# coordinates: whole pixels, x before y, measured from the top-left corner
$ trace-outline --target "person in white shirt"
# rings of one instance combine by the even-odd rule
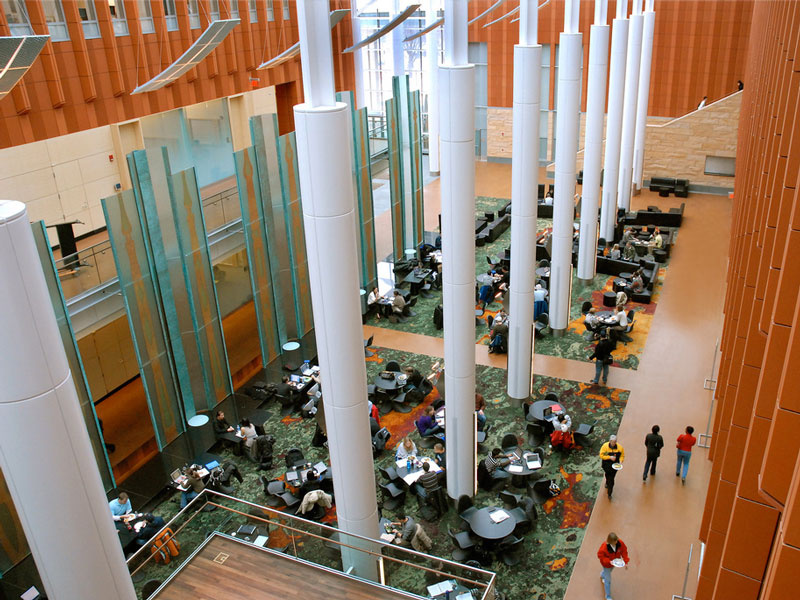
[[[405,437],[400,445],[398,445],[396,453],[396,460],[404,460],[410,456],[417,457],[417,449],[415,444],[409,437]]]
[[[240,433],[244,440],[244,443],[247,448],[251,447],[257,435],[255,428],[248,419],[243,419],[240,424]]]
[[[375,310],[377,320],[380,320],[381,316],[381,312],[378,303],[382,297],[379,292],[378,288],[376,286],[369,294],[367,300],[367,311]]]
[[[599,324],[599,319],[596,314],[597,310],[596,308],[591,308],[587,313],[584,319],[584,323],[587,325],[590,330],[595,331]]]
[[[618,244],[614,244],[614,245],[609,254],[609,258],[616,260],[620,259],[621,253],[620,249]]]

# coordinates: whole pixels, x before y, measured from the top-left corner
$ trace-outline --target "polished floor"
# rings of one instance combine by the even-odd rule
[[[625,468],[617,478],[613,501],[602,495],[595,504],[565,600],[604,598],[596,551],[611,530],[627,543],[632,560],[629,569],[614,572],[612,589],[614,600],[668,598],[681,592],[691,545],[695,545],[685,596],[693,597],[696,586],[700,552],[698,534],[711,466],[704,449],[696,447],[685,486],[674,475],[675,458],[674,441],[687,425],[694,425],[696,432],[706,432],[713,392],[704,389],[704,379],[710,377],[715,356],[715,344],[720,336],[731,211],[728,197],[692,194],[687,200],[684,219],[671,260],[669,274],[638,370],[612,369],[608,384],[631,391],[618,436],[626,451]],[[443,340],[368,326],[366,336],[375,334],[374,345],[443,356]],[[510,165],[494,163],[476,164],[476,194],[510,197]],[[534,373],[562,378],[588,381],[593,375],[593,365],[536,354],[533,363]],[[659,424],[666,443],[656,475],[643,484],[644,438],[654,424]],[[435,229],[438,206],[438,181],[425,188],[426,230]],[[655,204],[663,209],[680,205],[681,198],[663,198],[645,191],[633,199],[633,210]],[[487,346],[476,345],[476,363],[504,367],[507,357],[487,354]]]

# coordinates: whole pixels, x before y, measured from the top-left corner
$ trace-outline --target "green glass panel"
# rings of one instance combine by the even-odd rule
[[[392,98],[385,101],[386,108],[388,143],[388,156],[390,180],[390,195],[393,241],[393,253],[395,261],[403,259],[405,247],[404,239],[405,223],[403,205],[403,195],[402,142],[400,135],[400,126],[396,99]]]
[[[280,343],[275,316],[275,304],[271,276],[271,262],[269,256],[267,233],[264,215],[264,209],[258,177],[256,151],[253,146],[233,154],[241,207],[242,221],[249,266],[249,272],[259,333],[262,362],[264,368],[280,354]]]
[[[205,404],[195,400],[195,410],[211,409],[231,394],[232,388],[210,256],[201,200],[194,168],[190,168],[168,176],[173,220],[175,226],[189,308],[202,378],[205,388]],[[168,173],[168,162],[165,166]]]
[[[114,477],[100,429],[81,357],[58,276],[44,222],[40,221],[31,224],[34,239],[43,270],[49,294],[55,313],[60,335],[62,340],[80,405],[95,456],[96,461],[106,492],[115,487]]]
[[[421,117],[420,100],[420,92],[416,90],[408,93],[409,119],[408,117],[410,151],[411,196],[413,220],[413,234],[414,246],[418,247],[424,240],[424,213],[423,190],[422,149]]]
[[[158,445],[162,449],[184,431],[178,390],[168,349],[169,343],[146,240],[143,224],[133,191],[127,190],[102,200],[102,204],[130,329],[145,392]]]

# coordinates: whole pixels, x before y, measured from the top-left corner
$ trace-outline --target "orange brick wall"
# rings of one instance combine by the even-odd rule
[[[657,0],[655,4],[656,15],[649,108],[648,114],[653,116],[678,117],[695,109],[703,96],[708,96],[710,102],[724,97],[737,89],[737,80],[743,80],[754,0]],[[469,38],[470,42],[486,42],[488,50],[489,107],[512,107],[513,47],[519,40],[518,23],[509,23],[515,16],[485,28],[483,26],[514,8],[515,2],[503,5],[470,27]],[[554,109],[553,91],[555,82],[555,46],[563,29],[564,0],[553,0],[539,11],[539,44],[551,44],[550,108]],[[584,56],[582,111],[585,111],[590,26],[594,20],[594,0],[582,0],[580,8],[580,30],[583,34]],[[473,0],[470,4],[470,20],[490,7],[496,0]],[[616,13],[616,1],[610,0],[607,19],[610,25]]]
[[[167,31],[162,2],[151,2],[156,33],[142,35],[136,0],[123,0],[129,31],[127,36],[114,37],[107,0],[94,0],[101,34],[99,39],[84,39],[76,2],[64,0],[63,5],[69,31],[70,41],[49,42],[33,66],[11,93],[0,102],[0,149],[140,117],[252,90],[251,78],[256,78],[258,88],[297,80],[298,95],[303,98],[299,57],[271,70],[255,71],[258,65],[283,51],[298,40],[295,0],[274,0],[275,21],[267,22],[266,2],[258,1],[258,22],[250,24],[247,0],[220,0],[220,17],[228,18],[230,2],[238,2],[241,22],[219,47],[197,67],[174,83],[158,91],[130,96],[132,90],[160,72],[182,54],[207,26],[210,10],[208,0],[200,0],[201,29],[190,29],[186,1],[176,2],[179,31]],[[343,19],[332,32],[337,90],[354,90],[354,72],[352,56],[339,53],[353,42],[350,19]],[[27,0],[26,4],[34,31],[38,34],[48,33],[40,0]],[[4,13],[0,10],[0,35],[10,35]],[[331,8],[350,8],[350,0],[332,0]],[[282,19],[282,3],[289,1],[291,21]]]
[[[790,0],[755,3],[751,28],[752,40],[759,40],[749,48],[739,129],[734,207],[721,359],[716,395],[717,403],[711,453],[713,466],[700,537],[708,544],[696,599],[758,599],[779,600],[798,597],[796,587],[800,565],[800,469],[797,462],[800,445],[800,205],[796,194],[800,155],[800,3]]]

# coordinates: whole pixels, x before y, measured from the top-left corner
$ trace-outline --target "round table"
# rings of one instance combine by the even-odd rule
[[[394,391],[400,389],[405,386],[406,382],[407,381],[399,382],[397,376],[390,380],[377,376],[373,382],[376,387],[388,391]]]
[[[299,342],[294,341],[290,341],[283,344],[282,349],[282,350],[286,352],[290,352],[298,350],[300,346]]]
[[[628,281],[632,279],[633,275],[633,273],[629,272],[620,272],[618,277]]]
[[[548,279],[549,278],[551,273],[551,269],[548,267],[540,267],[535,270],[535,274],[540,278],[544,279]]]
[[[624,289],[630,284],[626,279],[619,277],[621,278],[615,278],[613,282],[613,290],[615,293],[620,291],[624,291]]]
[[[653,251],[653,255],[655,262],[660,263],[662,263],[666,262],[666,251],[661,249],[656,249]]]
[[[496,524],[491,518],[491,513],[500,509],[496,507],[487,507],[478,510],[472,514],[468,520],[468,523],[472,531],[479,537],[486,540],[500,540],[513,533],[516,526],[516,520],[511,516]]]
[[[557,405],[561,411],[565,411],[564,406],[557,402],[549,400],[540,400],[532,403],[529,407],[529,413],[532,418],[537,421],[551,420],[544,417],[544,410],[550,406]]]

